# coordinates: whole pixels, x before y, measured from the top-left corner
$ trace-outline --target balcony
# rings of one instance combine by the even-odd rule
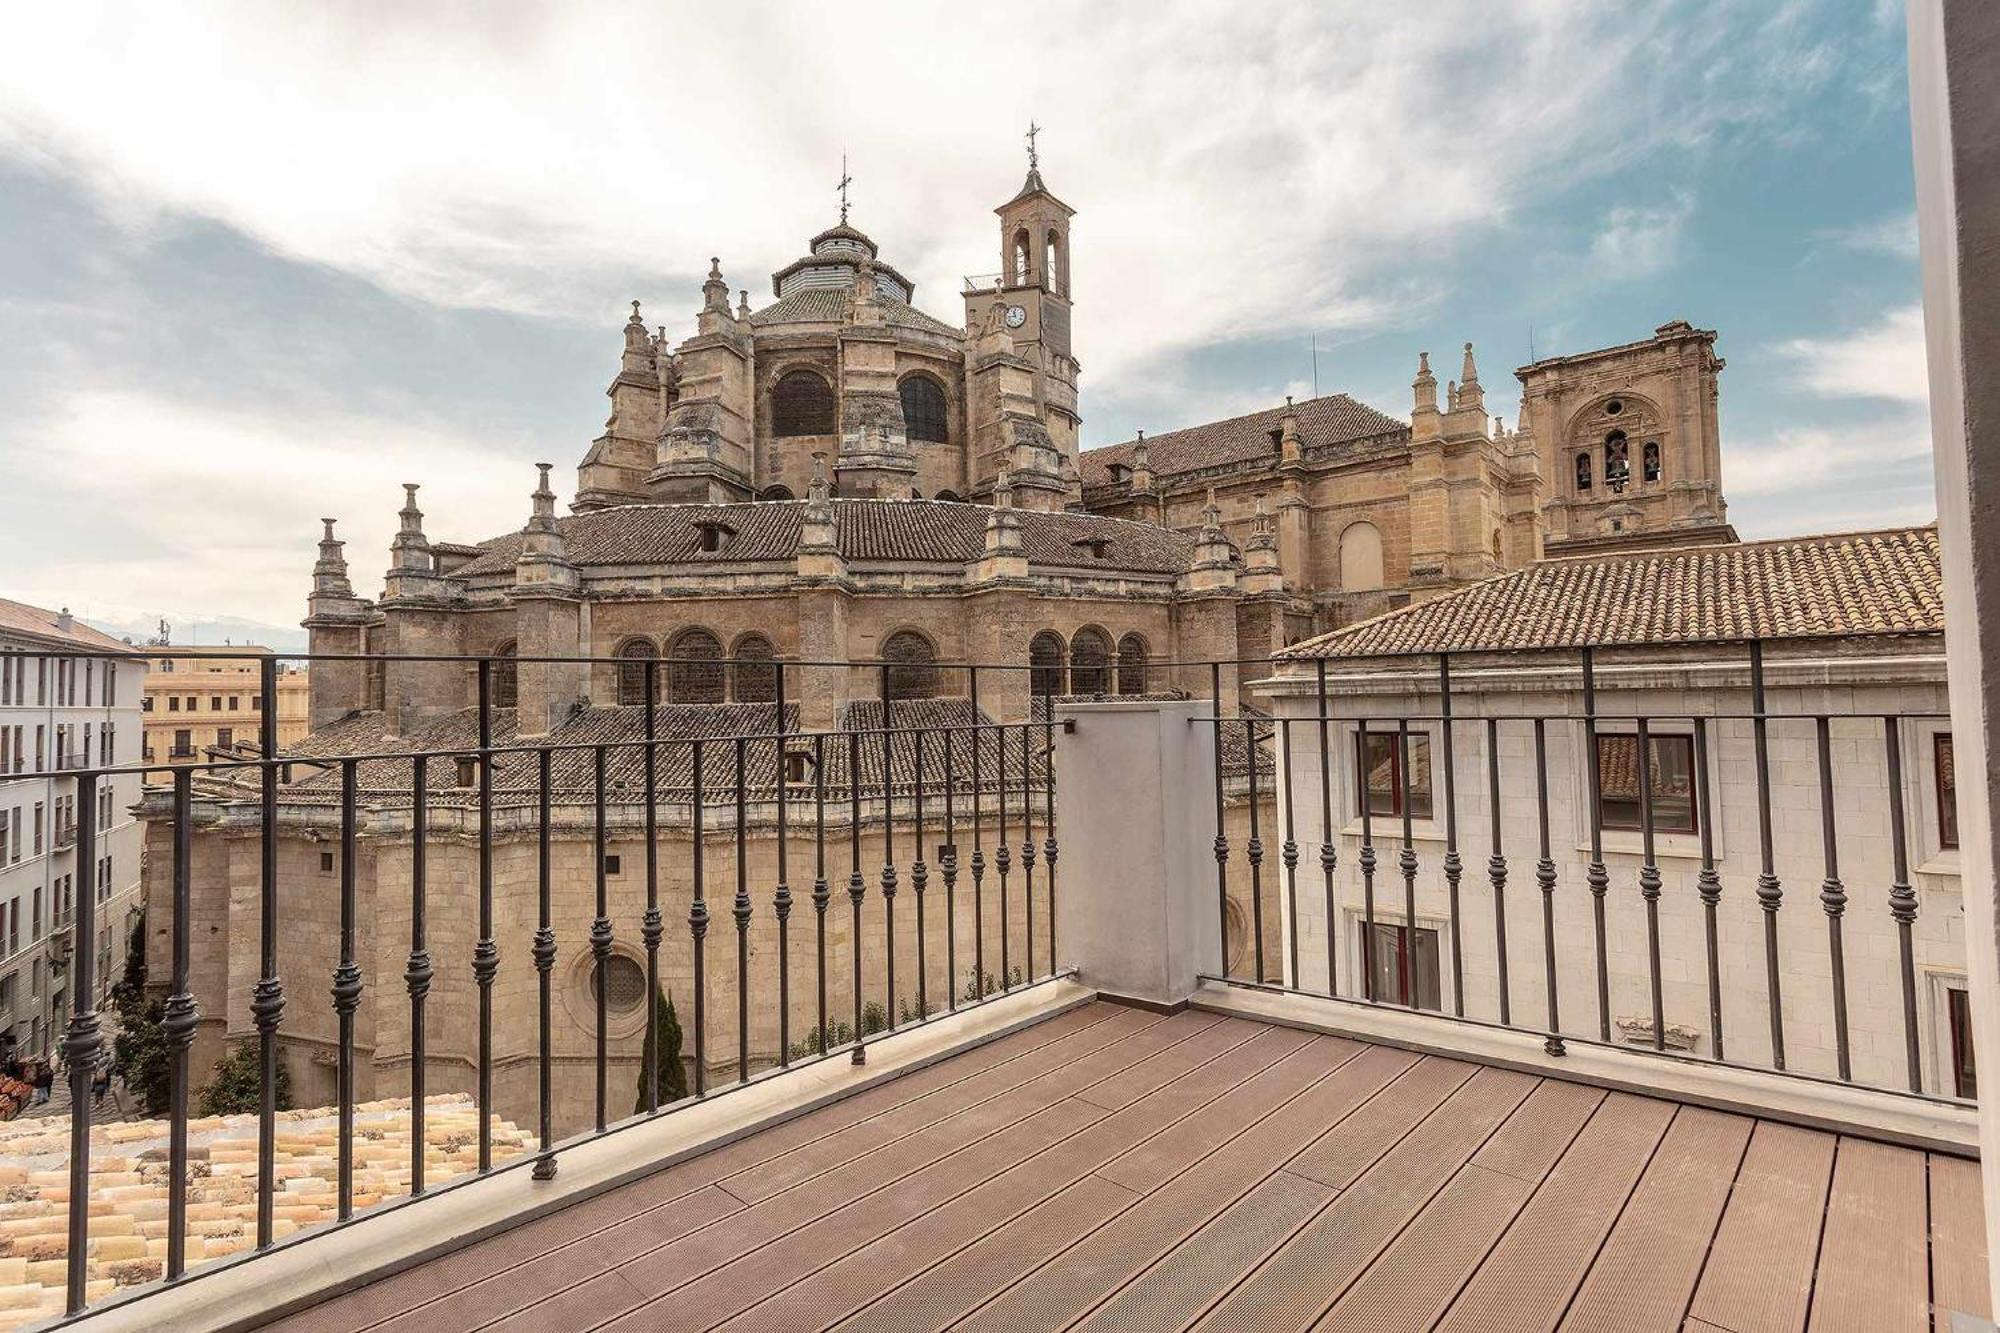
[[[1946,871],[1921,853],[1927,787],[1907,752],[1932,708],[1826,710],[1823,671],[1731,652],[1688,690],[1673,669],[1605,654],[1518,666],[1429,661],[1348,680],[1314,662],[1157,664],[1153,694],[1033,701],[1025,665],[935,667],[914,696],[839,702],[830,727],[807,727],[798,704],[816,664],[773,662],[770,703],[586,706],[545,736],[517,738],[477,704],[388,743],[377,725],[330,730],[274,761],[212,759],[140,808],[166,838],[147,885],[167,920],[176,1093],[162,1118],[69,1160],[68,1187],[22,1209],[78,1260],[36,1296],[44,1314],[96,1306],[92,1328],[689,1328],[1892,1328],[1989,1313],[1974,1108],[1954,1094],[1951,1034],[1926,1021],[1924,986],[1954,962]],[[206,950],[232,951],[259,970],[237,1068],[257,1093],[238,1116],[192,1118],[196,1015],[237,1011]],[[229,918],[261,870],[269,932]],[[397,971],[376,970],[360,939],[410,940]],[[257,1069],[263,1055],[286,1060],[296,1113]],[[468,945],[436,929],[443,905],[475,925]],[[120,1191],[134,1160],[154,1162],[145,1199]],[[1686,728],[1690,768],[1650,743]],[[93,951],[78,952],[76,996],[94,994]],[[670,998],[679,1036],[646,1020]],[[78,902],[76,931],[93,939],[95,905]],[[309,903],[337,930],[293,925]]]

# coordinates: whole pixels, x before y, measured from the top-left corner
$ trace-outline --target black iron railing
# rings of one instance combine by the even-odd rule
[[[773,700],[722,730],[683,732],[660,687],[675,660],[545,659],[640,671],[638,726],[614,739],[504,738],[495,675],[544,659],[391,658],[462,663],[471,674],[471,744],[306,745],[281,755],[276,736],[279,659],[262,660],[259,751],[178,766],[147,794],[144,814],[168,826],[171,851],[151,898],[169,921],[162,1031],[168,1048],[166,1280],[188,1274],[189,1121],[204,1004],[194,985],[200,946],[196,844],[213,808],[240,809],[257,836],[255,979],[246,1008],[257,1073],[254,1254],[284,1242],[277,1226],[280,1074],[292,1033],[314,1042],[323,1003],[333,1022],[336,1225],[354,1217],[359,1059],[357,1027],[371,1019],[380,1045],[396,980],[408,1019],[409,1199],[438,1190],[426,1176],[426,1097],[434,1080],[437,991],[464,968],[473,996],[471,1076],[479,1175],[525,1164],[537,1180],[556,1175],[562,1149],[812,1061],[844,1056],[859,1066],[878,1038],[1058,977],[1055,722],[1046,709],[1001,719],[982,712],[980,689],[1010,667],[936,667],[963,677],[964,696],[944,711],[894,692],[897,664],[756,662],[773,676]],[[82,1311],[90,1275],[92,1078],[106,1049],[97,993],[95,896],[80,891],[72,925],[76,968],[64,1048],[71,1092],[67,1312]],[[534,1151],[496,1163],[496,988],[522,966],[534,974]],[[587,1128],[564,1139],[554,1116],[558,1071],[572,1066],[558,1033],[555,968],[579,948],[591,959],[591,1111]],[[298,960],[291,843],[332,848],[338,921],[323,991],[284,971]],[[643,951],[646,992],[640,1105],[632,1118],[617,1113],[610,1078],[624,1064],[611,1038],[610,964],[632,939]],[[662,1105],[659,1030],[652,1019],[669,955],[692,974],[688,1100]],[[816,668],[874,675],[878,689],[836,729],[799,727],[786,693],[797,673]],[[407,871],[408,948],[398,978],[365,953],[361,878],[363,837],[377,846],[369,905],[381,919]],[[534,920],[502,923],[496,899],[497,843],[532,837]],[[111,777],[148,771],[143,763],[82,768],[74,774],[80,862],[96,857],[98,793]],[[564,918],[556,890],[583,825],[592,862],[590,915]],[[612,901],[611,857],[643,838],[643,905],[634,918]],[[457,959],[440,954],[434,931],[440,906],[473,923],[470,947]],[[472,842],[469,902],[437,874],[437,858]],[[734,988],[735,1050],[716,1049],[714,989]],[[671,927],[662,893],[668,878],[688,889],[684,927]],[[776,1006],[776,1045],[757,1050],[752,1019]],[[794,913],[810,911],[811,954],[794,948]],[[776,940],[775,994],[752,961]],[[712,933],[734,929],[723,978]],[[850,856],[844,886],[831,859],[844,839]],[[797,965],[810,966],[804,996],[794,995]],[[529,944],[519,959],[502,942],[517,935]]]
[[[1225,820],[1220,742],[1217,746],[1214,848],[1224,956],[1214,978],[1538,1033],[1551,1056],[1582,1040],[1946,1098],[1970,1096],[1946,1075],[1945,1025],[1919,1012],[1923,978],[1964,986],[1962,945],[1932,937],[1920,964],[1916,928],[1924,898],[1913,881],[1910,741],[1948,726],[1937,682],[1938,710],[1810,707],[1825,690],[1824,663],[1782,687],[1805,702],[1779,712],[1763,644],[1745,643],[1693,669],[1730,677],[1699,688],[1657,680],[1687,663],[1621,661],[1608,684],[1602,648],[1504,662],[1478,658],[1479,684],[1463,687],[1468,661],[1447,656],[1353,664],[1310,660],[1279,663],[1271,690],[1278,712],[1225,708],[1218,669],[1208,722],[1220,736],[1272,757],[1274,810],[1256,799],[1259,765],[1246,769],[1254,793],[1237,827]],[[1525,936],[1508,929],[1512,860],[1532,844],[1540,978],[1511,966]],[[1469,877],[1461,847],[1462,778],[1484,810],[1484,885]],[[1842,870],[1863,852],[1873,902],[1854,897]],[[1266,957],[1269,897],[1285,918],[1282,958]],[[1324,958],[1301,958],[1301,919],[1324,931]],[[1920,878],[1955,897],[1955,868],[1934,861]],[[1616,848],[1607,842],[1607,801],[1633,815]],[[1791,918],[1816,907],[1825,929],[1820,943],[1799,934]],[[1695,695],[1695,708],[1648,709],[1663,688]],[[1941,779],[1913,798],[1946,811],[1954,795]],[[1318,901],[1301,897],[1300,867],[1318,861]],[[1699,939],[1665,943],[1663,908]],[[1916,677],[1884,682],[1873,702],[1893,701]],[[1481,929],[1467,896],[1482,889],[1492,897]],[[1785,891],[1802,877],[1817,884],[1816,904]],[[1790,746],[1785,783],[1774,778],[1779,738]],[[1661,743],[1684,747],[1685,766],[1660,762]],[[1869,1044],[1856,1040],[1857,1013],[1870,1019]],[[1536,693],[1555,702],[1538,710],[1515,702]],[[1717,852],[1718,824],[1733,838],[1727,858]],[[1609,689],[1627,698],[1614,712],[1601,703]],[[1760,967],[1732,966],[1731,958],[1755,953]],[[1948,918],[1959,910],[1950,896],[1935,909]],[[1668,889],[1667,860],[1684,888]],[[1620,996],[1638,1012],[1620,1021]],[[1419,951],[1418,934],[1442,937]],[[1715,800],[1718,776],[1732,795]]]

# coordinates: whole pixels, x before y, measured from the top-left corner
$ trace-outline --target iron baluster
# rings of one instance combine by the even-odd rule
[[[885,1024],[891,1032],[896,1027],[898,1017],[895,972],[896,949],[894,908],[898,887],[898,876],[894,858],[893,807],[894,770],[890,668],[885,662],[881,669],[882,731],[881,738],[881,772],[883,863],[880,881],[881,894],[884,906],[886,955],[885,996]]]
[[[1364,909],[1364,930],[1362,940],[1362,968],[1364,976],[1364,996],[1371,1004],[1379,999],[1376,963],[1375,878],[1378,864],[1372,833],[1374,786],[1369,743],[1368,720],[1364,715],[1357,722],[1357,761],[1362,839],[1359,860],[1363,883]]]
[[[978,672],[975,666],[969,670],[969,681],[972,721],[970,729],[971,759],[973,849],[970,863],[974,890],[974,966],[971,997],[975,1003],[985,998],[983,884],[986,863],[983,850],[982,807],[983,802],[982,745],[983,736],[978,701]]]
[[[826,869],[825,843],[826,825],[826,787],[825,734],[819,733],[813,737],[815,849],[815,876],[811,897],[815,920],[816,952],[816,1014],[818,1038],[818,1054],[825,1055],[829,1050],[827,998],[827,947],[826,918],[831,896]]]
[[[1327,993],[1330,997],[1338,994],[1336,961],[1338,926],[1335,880],[1337,856],[1333,835],[1332,777],[1325,659],[1315,661],[1317,695],[1321,817],[1320,864],[1323,881],[1327,974]]]
[[[915,899],[918,1011],[919,1018],[928,1017],[927,961],[925,897],[929,873],[924,851],[925,825],[924,790],[924,730],[920,728],[913,733],[915,779],[914,802],[914,857],[911,872],[911,888]]]
[[[783,662],[774,663],[775,678],[775,738],[773,742],[777,825],[777,883],[772,897],[778,932],[779,1010],[779,1061],[781,1068],[790,1064],[789,918],[793,907],[793,897],[789,884],[788,845],[788,797],[789,777],[785,738],[787,731]]]
[[[710,920],[705,891],[705,821],[703,740],[691,739],[692,898],[689,915],[693,959],[695,1072],[697,1098],[707,1094],[707,1076],[705,1002],[705,940]]]
[[[1508,865],[1504,853],[1499,751],[1498,720],[1489,716],[1486,720],[1486,745],[1488,764],[1489,825],[1491,848],[1488,863],[1488,871],[1494,897],[1495,928],[1499,1015],[1502,1026],[1511,1026],[1511,1011],[1505,890],[1508,878]]]
[[[478,1170],[483,1173],[491,1168],[491,1129],[494,1112],[492,1093],[492,987],[498,970],[498,949],[493,927],[492,782],[491,678],[492,658],[479,659],[478,689],[478,934],[471,967],[478,992]]]
[[[1009,879],[1011,864],[1008,823],[1008,772],[1005,724],[997,724],[993,727],[997,762],[996,833],[995,863],[999,896],[999,938],[1000,960],[999,989],[1004,993],[1012,984],[1010,960],[1010,908]]]
[[[278,972],[277,795],[278,776],[276,736],[277,699],[275,658],[268,656],[260,660],[260,881],[259,978],[254,987],[250,1008],[258,1035],[260,1092],[257,1173],[257,1249],[268,1248],[274,1237],[277,1040],[284,1003],[283,987]]]
[[[1045,723],[1044,822],[1045,837],[1043,847],[1046,870],[1046,896],[1048,923],[1049,974],[1054,975],[1057,970],[1057,864],[1059,849],[1056,833],[1055,804],[1054,722],[1052,718]]]
[[[649,1115],[658,1111],[659,1062],[663,1054],[659,1048],[656,1012],[660,994],[659,951],[666,931],[658,899],[658,830],[657,659],[648,657],[643,664],[642,778],[645,807],[643,818],[644,836],[645,907],[641,923],[641,942],[646,954],[647,997],[645,1002],[646,1028],[641,1047],[645,1088],[644,1109]]]
[[[1211,664],[1214,780],[1215,834],[1213,846],[1216,863],[1219,929],[1219,968],[1225,976],[1229,975],[1229,901],[1227,877],[1229,844],[1226,832],[1224,770],[1222,752],[1224,738],[1219,664]]]
[[[1034,957],[1034,877],[1037,852],[1033,828],[1035,787],[1032,780],[1031,741],[1032,723],[1023,723],[1020,735],[1022,827],[1021,861],[1024,905],[1024,956],[1025,978],[1032,980],[1035,974]]]
[[[411,1195],[421,1194],[425,1187],[425,1136],[427,1071],[426,1002],[434,977],[433,962],[427,946],[428,755],[418,751],[412,759],[411,874],[411,935],[404,976],[411,1014]]]
[[[946,935],[947,987],[946,1001],[948,1011],[957,1008],[956,931],[955,892],[958,874],[958,861],[956,845],[955,730],[948,726],[944,731],[944,762],[945,788],[944,841],[939,852],[939,861],[945,889],[947,926]]]
[[[1758,804],[1760,867],[1756,890],[1759,906],[1764,913],[1767,992],[1773,1067],[1781,1072],[1785,1067],[1785,1058],[1777,916],[1782,904],[1782,886],[1775,873],[1762,643],[1753,641],[1750,645],[1750,655],[1755,772]]]
[[[1249,875],[1251,905],[1254,979],[1260,983],[1267,980],[1261,876],[1264,848],[1261,836],[1259,801],[1259,740],[1254,719],[1246,715],[1242,720],[1246,751],[1248,835],[1245,848]]]
[[[752,987],[749,972],[749,929],[753,913],[753,904],[748,890],[747,807],[747,738],[739,734],[734,741],[735,809],[735,864],[736,892],[731,906],[736,929],[736,969],[738,1036],[738,1083],[747,1082],[749,1077],[749,993]]]
[[[1289,974],[1285,983],[1292,988],[1301,988],[1298,947],[1299,926],[1297,880],[1297,869],[1300,857],[1296,833],[1296,807],[1292,777],[1292,734],[1291,719],[1287,717],[1280,722],[1281,758],[1282,770],[1281,779],[1286,811],[1284,838],[1281,848],[1281,861],[1285,872],[1289,922]]]
[[[188,1169],[189,1054],[199,1019],[199,1008],[189,988],[191,917],[191,772],[185,767],[173,771],[172,900],[173,904],[171,993],[164,1007],[162,1026],[169,1050],[169,1154],[167,1255],[165,1275],[171,1282],[185,1271],[186,1214]]]
[[[1597,729],[1594,662],[1593,651],[1587,647],[1581,650],[1587,775],[1590,805],[1589,815],[1590,857],[1586,870],[1586,882],[1592,901],[1599,1030],[1600,1040],[1609,1041],[1611,1031],[1605,913],[1605,898],[1609,885],[1608,871],[1603,859],[1601,761]]]
[[[339,880],[339,959],[333,974],[331,992],[337,1023],[336,1087],[337,1157],[337,1216],[343,1222],[353,1215],[353,1194],[355,1077],[354,1064],[354,1017],[364,991],[362,976],[354,956],[356,919],[356,880],[355,876],[357,761],[350,757],[341,761]]]
[[[1651,756],[1651,738],[1648,720],[1642,716],[1636,722],[1637,764],[1642,850],[1639,883],[1646,914],[1647,928],[1649,982],[1653,1027],[1653,1042],[1656,1052],[1665,1050],[1665,1030],[1658,913],[1662,882],[1656,859]]]
[[[1551,851],[1548,770],[1545,719],[1538,716],[1533,719],[1536,780],[1538,837],[1537,883],[1541,893],[1544,941],[1547,1032],[1544,1047],[1547,1054],[1558,1057],[1566,1054],[1559,1014],[1554,896],[1558,876]]]
[[[1724,1048],[1717,918],[1722,885],[1714,863],[1711,807],[1709,797],[1707,718],[1698,716],[1694,719],[1696,820],[1699,831],[1701,862],[1697,877],[1698,896],[1703,906],[1707,975],[1708,1003],[1713,1055],[1719,1061],[1724,1058]]]
[[[1829,718],[1822,714],[1815,719],[1823,849],[1825,873],[1819,897],[1828,920],[1830,972],[1838,1070],[1841,1080],[1852,1079],[1848,1005],[1845,969],[1843,920],[1847,897],[1839,872]]]
[[[849,730],[848,781],[850,804],[850,830],[851,868],[848,888],[852,911],[851,930],[851,949],[853,1004],[853,1033],[852,1064],[865,1064],[862,952],[862,910],[866,884],[862,872],[862,828],[860,760],[860,735],[858,730]]]
[[[558,954],[552,925],[551,824],[551,780],[552,752],[545,746],[537,751],[537,927],[531,947],[531,958],[537,974],[538,1038],[537,1056],[538,1132],[540,1149],[531,1175],[537,1180],[554,1179],[558,1168],[552,1145],[552,971]]]
[[[1912,1092],[1922,1092],[1922,1081],[1912,934],[1919,902],[1909,878],[1901,739],[1896,717],[1884,717],[1884,730],[1892,853],[1892,878],[1889,894],[1890,913],[1897,930],[1908,1083]]]
[[[1449,655],[1440,654],[1439,669],[1443,783],[1445,810],[1445,849],[1442,865],[1447,887],[1448,927],[1450,940],[1454,1012],[1459,1018],[1464,1016],[1464,997],[1462,943],[1460,919],[1460,890],[1463,868],[1457,845],[1454,739]]]
[[[606,1128],[608,1105],[608,969],[613,947],[613,928],[608,916],[606,767],[607,751],[603,744],[593,746],[593,832],[595,915],[587,935],[593,960],[595,1035],[595,1127],[600,1134]]]
[[[96,883],[94,869],[76,886],[72,933],[72,1008],[65,1046],[71,1100],[70,1121],[66,1313],[81,1311],[87,1299],[90,1184],[92,1081],[103,1043],[95,998],[94,976]],[[96,775],[86,769],[75,780],[75,865],[92,868],[97,864]]]
[[[1413,1009],[1419,1007],[1420,989],[1415,966],[1415,954],[1417,925],[1415,883],[1419,867],[1414,848],[1412,796],[1413,790],[1410,766],[1410,735],[1408,718],[1398,718],[1397,740],[1400,772],[1399,789],[1402,842],[1398,860],[1405,891],[1404,935],[1400,951],[1401,961],[1406,977],[1407,1004]]]

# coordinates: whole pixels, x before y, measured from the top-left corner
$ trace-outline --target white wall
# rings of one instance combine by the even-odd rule
[[[1590,831],[1584,737],[1577,672],[1533,688],[1461,671],[1454,679],[1462,977],[1467,1016],[1500,1019],[1496,905],[1488,870],[1491,841],[1486,713],[1545,716],[1559,996],[1565,1033],[1599,1034],[1592,899],[1585,881]],[[1939,713],[1899,720],[1911,867],[1919,904],[1913,932],[1925,1090],[1952,1091],[1944,1056],[1944,978],[1964,986],[1964,911],[1954,853],[1939,849],[1930,734],[1947,728],[1941,656],[1770,668],[1769,713]],[[1907,1084],[1898,934],[1888,907],[1892,865],[1883,724],[1879,716],[1840,716],[1830,724],[1839,866],[1848,901],[1842,918],[1853,1077],[1897,1088]],[[1837,1071],[1828,921],[1819,899],[1824,872],[1815,726],[1803,720],[1770,723],[1773,848],[1783,896],[1778,922],[1787,1068],[1833,1076]],[[1709,721],[1710,826],[1721,889],[1717,930],[1726,1057],[1761,1065],[1771,1060],[1764,917],[1755,893],[1760,865],[1752,724],[1741,718]],[[1537,1028],[1547,1021],[1532,722],[1503,719],[1498,728],[1511,1022]],[[1658,834],[1661,977],[1666,1024],[1692,1030],[1694,1051],[1713,1054],[1698,836]],[[1293,720],[1293,782],[1280,793],[1296,803],[1300,862],[1295,916],[1288,893],[1285,912],[1300,941],[1298,986],[1325,989],[1328,915],[1319,858],[1322,839],[1317,702],[1310,679],[1292,692],[1272,691],[1274,711]],[[1636,1036],[1650,1040],[1650,975],[1638,832],[1606,831],[1606,952],[1611,1018],[1643,1025]],[[1362,841],[1352,721],[1329,725],[1334,795],[1336,967],[1341,995],[1361,996]],[[1717,671],[1600,672],[1599,714],[1651,714],[1655,733],[1690,732],[1693,724],[1670,713],[1750,711],[1741,664]],[[1442,1008],[1453,1011],[1454,989],[1445,874],[1443,740],[1438,721],[1412,724],[1432,740],[1434,819],[1413,821],[1418,925],[1439,930]],[[1407,682],[1375,681],[1366,693],[1336,686],[1328,713],[1344,719],[1438,713],[1437,693],[1409,694]],[[1400,818],[1374,819],[1376,920],[1405,920]],[[1600,731],[1631,730],[1631,723],[1605,722]]]

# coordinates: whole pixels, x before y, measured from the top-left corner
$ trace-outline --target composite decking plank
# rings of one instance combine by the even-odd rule
[[[818,1145],[852,1125],[1004,1067],[1058,1041],[1111,1020],[1131,1023],[1131,1010],[1102,1002],[1074,1008],[935,1064],[929,1065],[614,1189],[511,1228],[498,1236],[444,1255],[333,1298],[267,1326],[272,1333],[359,1333],[481,1282],[500,1277],[511,1268],[561,1251],[572,1254],[581,1273],[594,1268],[580,1248],[603,1232],[649,1210],[692,1195],[735,1172],[809,1145]]]
[[[1322,1329],[1379,1330],[1383,1333],[1430,1327],[1603,1101],[1602,1090],[1545,1079],[1390,1245],[1368,1267],[1316,1326]]]
[[[1039,1270],[1141,1196],[1141,1190],[1113,1180],[1113,1173],[1136,1158],[1146,1158],[1135,1177],[1154,1185],[1206,1158],[1220,1142],[1206,1133],[1189,1136],[1192,1127],[1226,1126],[1223,1142],[1263,1132],[1261,1122],[1371,1048],[1339,1038],[1321,1036],[1224,1095],[1197,1115],[1184,1119],[1059,1193],[1045,1204],[984,1235],[921,1275],[900,1283],[838,1325],[846,1329],[904,1333],[943,1327],[1024,1275]],[[1163,1143],[1175,1146],[1171,1171],[1154,1151]],[[1415,1057],[1375,1058],[1384,1066],[1406,1067]],[[1112,1185],[1111,1190],[1098,1189],[1093,1182]]]
[[[1042,1062],[1020,1061],[988,1076],[1009,1083],[994,1096],[993,1086],[954,1085],[953,1095],[939,1103],[940,1119],[917,1133],[842,1163],[804,1183],[675,1240],[636,1254],[605,1274],[583,1277],[577,1286],[603,1285],[640,1295],[624,1307],[630,1309],[821,1216],[1064,1099],[1078,1087],[1109,1075],[1210,1024],[1131,1012],[1132,1020],[1115,1019],[1077,1034],[1085,1042],[1065,1047],[1066,1058],[1052,1068],[1041,1068]],[[548,1328],[532,1305],[494,1326],[509,1331]],[[1023,1072],[1033,1074],[1023,1082],[1011,1082]],[[605,1311],[606,1320],[625,1310]]]
[[[1334,1132],[1355,1108],[1394,1091],[1408,1098],[1442,1098],[1466,1077],[1466,1067],[1382,1048],[1369,1048],[1233,1139],[1229,1144],[1192,1166],[1056,1258],[981,1304],[953,1327],[1019,1333],[1059,1329],[1123,1285],[1324,1132]]]
[[[709,1327],[741,1311],[748,1325],[762,1330],[778,1326],[780,1312],[752,1307],[793,1287],[848,1254],[929,1217],[964,1217],[970,1226],[982,1211],[1018,1212],[1110,1158],[1148,1132],[1192,1109],[1254,1070],[1263,1057],[1228,1063],[1226,1056],[1257,1034],[1255,1025],[1232,1021],[1211,1026],[1111,1077],[1139,1099],[1114,1112],[1081,1095],[1103,1086],[1098,1082],[1042,1112],[707,1273],[660,1302],[637,1311],[612,1328],[640,1328],[665,1333]],[[927,1250],[934,1254],[947,1236],[932,1234]],[[953,1207],[973,1197],[971,1208]]]
[[[1806,1320],[1834,1155],[1834,1136],[1761,1120],[1755,1128],[1689,1311],[1694,1318],[1740,1333],[1799,1333]]]
[[[1319,1182],[1281,1170],[1265,1178],[1163,1260],[1155,1264],[1075,1327],[1078,1333],[1172,1333],[1185,1327],[1246,1272],[1252,1271],[1333,1198],[1334,1190]]]
[[[1439,1325],[1441,1333],[1481,1333],[1498,1328],[1545,1331],[1554,1328],[1673,1118],[1673,1104],[1621,1093],[1609,1094],[1472,1276]]]
[[[1634,1330],[1675,1329],[1682,1321],[1755,1123],[1748,1118],[1682,1106],[1593,1264],[1560,1327],[1578,1333],[1630,1333]]]
[[[1816,1333],[1917,1333],[1930,1327],[1925,1157],[1919,1152],[1842,1136],[1837,1147],[1808,1329]]]
[[[826,1162],[859,1157],[895,1142],[936,1122],[934,1097],[886,1108],[882,1113],[860,1121],[834,1135],[809,1143],[781,1156],[767,1159],[722,1178],[722,1187],[747,1204],[758,1203],[816,1177],[826,1169]],[[1215,1015],[1203,1015],[1182,1026],[1192,1032],[1204,1018],[1211,1027],[1217,1020]],[[1135,1032],[1151,1025],[1138,1018],[1125,1020]],[[1056,1066],[1054,1059],[1044,1059],[1037,1073]]]
[[[884,1289],[900,1286],[985,1234],[1030,1211],[1125,1150],[1189,1116],[1223,1113],[1218,1103],[1232,1091],[1308,1043],[1309,1034],[1244,1025],[1253,1036],[1131,1102],[1068,1141],[986,1181],[859,1248],[819,1254],[817,1272],[792,1275],[780,1291],[721,1326],[730,1329],[811,1333],[867,1304]],[[1171,1057],[1195,1045],[1191,1041],[1165,1054]]]
[[[1930,1179],[1930,1240],[1932,1291],[1939,1328],[1946,1328],[1952,1311],[1991,1319],[1988,1256],[1980,1168],[1976,1161],[1933,1154],[1928,1159]]]
[[[1352,1183],[1268,1260],[1246,1275],[1194,1327],[1231,1333],[1300,1330],[1310,1327],[1527,1098],[1539,1081],[1531,1075],[1483,1067],[1447,1100],[1356,1173]],[[1312,1154],[1302,1154],[1287,1167],[1293,1169]]]

